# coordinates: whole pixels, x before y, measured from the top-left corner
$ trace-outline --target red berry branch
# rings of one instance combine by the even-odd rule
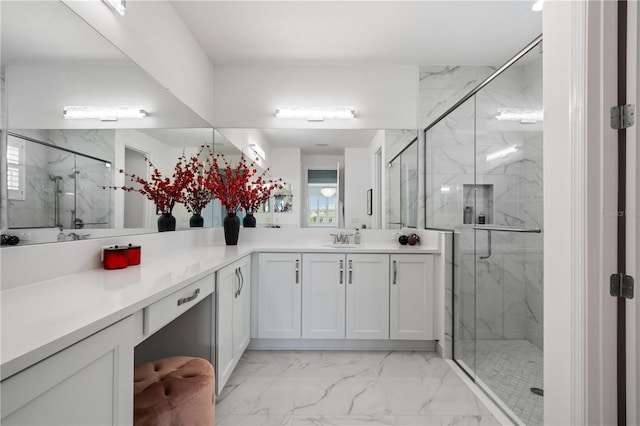
[[[259,175],[255,162],[248,163],[246,158],[242,155],[236,166],[232,166],[223,154],[211,155],[207,160],[208,164],[208,173],[205,180],[205,186],[209,188],[216,198],[220,200],[230,213],[234,213],[241,208],[250,211],[256,211],[260,205],[267,201],[274,190],[283,188],[283,182],[281,178],[277,180],[265,178],[269,170],[267,169]],[[224,166],[220,167],[222,162]]]
[[[267,202],[274,190],[283,188],[284,183],[281,178],[276,180],[266,178],[269,168],[259,175],[255,162],[248,163],[243,155],[233,168],[223,154],[214,155],[209,145],[202,145],[197,154],[188,158],[184,154],[178,158],[171,177],[165,177],[148,158],[144,159],[152,170],[149,180],[123,170],[119,172],[126,175],[132,183],[139,184],[135,186],[102,186],[103,189],[121,189],[129,192],[134,191],[139,192],[155,203],[157,213],[171,213],[175,203],[182,203],[191,214],[199,214],[213,198],[217,198],[232,214],[241,208],[250,211],[257,211],[261,204]],[[225,166],[220,167],[221,161]]]

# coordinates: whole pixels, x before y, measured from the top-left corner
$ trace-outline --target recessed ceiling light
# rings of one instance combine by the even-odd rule
[[[103,0],[104,2],[116,11],[121,15],[123,16],[125,15],[126,7],[126,0]]]
[[[532,11],[539,12],[543,10],[544,2],[544,0],[537,0],[533,5],[531,9]]]

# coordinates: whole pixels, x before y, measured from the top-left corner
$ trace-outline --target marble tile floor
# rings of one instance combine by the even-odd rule
[[[246,351],[216,402],[216,424],[220,426],[231,425],[466,425],[500,425],[497,421],[445,361],[433,352],[373,351]]]

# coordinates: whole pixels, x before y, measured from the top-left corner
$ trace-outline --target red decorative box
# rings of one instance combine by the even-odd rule
[[[141,247],[142,246],[129,244],[128,249],[128,264],[129,266],[138,265],[141,263]]]
[[[115,245],[117,246],[103,248],[103,254],[104,258],[103,263],[104,269],[110,270],[117,269],[121,269],[126,268],[129,264],[128,247]]]

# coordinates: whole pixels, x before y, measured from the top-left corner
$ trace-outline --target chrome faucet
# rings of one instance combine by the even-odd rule
[[[334,244],[349,244],[349,237],[355,235],[353,234],[345,234],[344,232],[340,232],[340,234],[331,234],[329,235],[334,237]]]

